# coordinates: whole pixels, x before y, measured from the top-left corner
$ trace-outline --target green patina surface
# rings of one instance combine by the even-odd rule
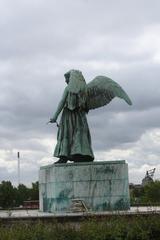
[[[130,205],[129,200],[128,173],[128,167],[124,160],[122,161],[118,161],[82,163],[78,163],[50,165],[46,166],[40,168],[39,178],[40,190],[40,210],[47,212],[60,212],[64,213],[69,211],[73,199],[82,199],[85,203],[88,208],[92,211],[122,210],[128,210]]]
[[[55,157],[59,158],[58,163],[65,163],[69,160],[75,162],[89,162],[94,160],[94,155],[92,149],[91,138],[88,124],[86,114],[91,110],[104,106],[108,104],[116,97],[122,98],[130,105],[132,105],[130,98],[120,85],[111,79],[105,76],[99,76],[95,77],[92,81],[87,84],[85,80],[81,71],[73,69],[64,74],[67,86],[64,91],[61,101],[60,101],[56,110],[49,122],[52,123],[57,123],[57,119],[60,113],[62,112],[60,121],[58,125],[57,142],[54,152]]]

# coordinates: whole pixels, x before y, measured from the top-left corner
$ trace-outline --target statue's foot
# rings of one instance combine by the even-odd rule
[[[65,158],[60,158],[59,160],[54,163],[54,164],[58,164],[67,163],[67,159]]]
[[[83,162],[91,162],[95,159],[93,157],[86,155],[76,154],[72,156],[72,161],[76,162],[74,163]]]

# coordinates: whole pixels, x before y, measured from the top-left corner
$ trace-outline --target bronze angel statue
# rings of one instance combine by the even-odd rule
[[[91,81],[87,85],[81,71],[77,70],[71,70],[64,74],[67,85],[64,91],[62,98],[54,115],[49,122],[52,123],[56,123],[59,115],[62,110],[62,114],[60,122],[58,126],[57,143],[54,152],[54,156],[60,159],[55,163],[65,163],[69,160],[75,162],[86,162],[94,160],[94,155],[92,150],[90,133],[87,121],[86,114],[89,110],[98,108],[103,106],[109,103],[114,97],[118,97],[124,99],[130,106],[132,103],[130,99],[121,86],[111,79],[107,77],[103,76],[98,76]]]

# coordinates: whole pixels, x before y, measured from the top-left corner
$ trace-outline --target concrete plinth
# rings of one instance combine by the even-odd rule
[[[98,161],[96,162],[80,163],[54,164],[46,166],[40,168],[39,177],[40,205],[40,210],[44,212],[62,213],[66,213],[70,211],[72,203],[75,199],[81,199],[90,211],[97,211],[120,210],[126,210],[130,208],[129,197],[128,170],[128,165],[123,161],[114,161],[104,162]]]

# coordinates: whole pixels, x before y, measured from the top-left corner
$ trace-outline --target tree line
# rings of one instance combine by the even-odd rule
[[[39,198],[39,191],[38,182],[32,183],[32,184],[31,188],[29,188],[23,184],[19,184],[18,187],[14,187],[10,181],[2,181],[0,184],[0,207],[3,208],[7,208],[18,207],[24,204],[22,203],[27,200],[38,200]]]
[[[38,182],[32,183],[32,184],[31,188],[29,188],[23,184],[21,184],[17,187],[14,187],[10,181],[2,181],[0,184],[0,207],[3,208],[9,208],[18,207],[22,205],[23,205],[24,201],[29,200],[39,200],[39,187]],[[155,204],[160,205],[160,181],[156,179],[156,181],[148,183],[148,184],[144,186],[140,185],[139,186],[135,185],[130,186],[130,195],[131,205],[153,205]]]
[[[130,195],[131,205],[160,205],[160,181],[158,180],[151,182],[147,184],[144,186],[141,185],[137,186],[136,185],[130,186]]]

